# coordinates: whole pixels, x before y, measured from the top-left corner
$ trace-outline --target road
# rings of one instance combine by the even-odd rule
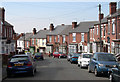
[[[108,78],[106,77],[94,77],[96,76],[92,73],[88,73],[87,69],[81,69],[76,65],[78,64],[73,64],[69,63],[66,59],[62,59],[54,58],[45,57],[45,60],[41,61],[43,60],[39,61],[35,61],[37,62],[37,71],[34,77],[27,75],[20,75],[15,77],[7,78],[5,79],[8,80],[108,80]]]

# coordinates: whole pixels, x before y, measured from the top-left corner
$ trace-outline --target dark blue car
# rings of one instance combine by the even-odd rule
[[[40,59],[44,60],[43,53],[35,53],[34,59],[40,60],[38,59]]]
[[[113,54],[100,52],[96,52],[98,53],[94,53],[93,58],[91,58],[88,68],[89,73],[90,72],[94,72],[95,74],[95,76],[99,76],[100,74],[104,74],[108,75],[108,70],[109,72],[112,68],[116,68],[118,64],[116,60],[116,58]]]
[[[34,76],[34,74],[36,71],[36,64],[32,57],[30,55],[26,55],[22,54],[24,55],[14,55],[9,61],[7,67],[7,73],[8,77],[12,75],[23,73],[28,73],[33,76]]]

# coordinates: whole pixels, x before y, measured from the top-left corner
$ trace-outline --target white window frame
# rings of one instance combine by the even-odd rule
[[[65,43],[65,35],[61,36],[63,37],[63,43]]]
[[[54,42],[56,42],[56,36],[54,36]]]
[[[76,33],[72,33],[72,37],[74,39],[71,41],[76,42]]]
[[[112,19],[112,33],[115,34],[115,19]]]
[[[28,40],[26,44],[27,44],[27,48],[28,46]]]
[[[32,39],[32,45],[34,45],[34,39]]]
[[[58,35],[58,42],[60,42],[60,35]]]
[[[110,20],[108,20],[108,34],[110,34]]]
[[[84,33],[81,33],[81,42],[84,42]]]

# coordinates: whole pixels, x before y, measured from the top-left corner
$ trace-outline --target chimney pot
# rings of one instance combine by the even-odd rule
[[[36,28],[33,28],[33,35],[36,34]]]
[[[73,30],[77,25],[77,22],[72,22],[72,26]]]
[[[116,9],[117,5],[116,7],[117,3],[115,2],[110,2],[109,7],[109,9],[110,15],[116,12]]]
[[[54,30],[54,26],[51,22],[50,27],[50,31],[53,31]]]
[[[66,24],[61,24],[63,26]]]
[[[44,28],[44,30],[47,30],[47,28]]]

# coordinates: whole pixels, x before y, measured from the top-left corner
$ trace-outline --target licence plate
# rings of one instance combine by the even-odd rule
[[[23,64],[14,64],[14,66],[23,66]]]

